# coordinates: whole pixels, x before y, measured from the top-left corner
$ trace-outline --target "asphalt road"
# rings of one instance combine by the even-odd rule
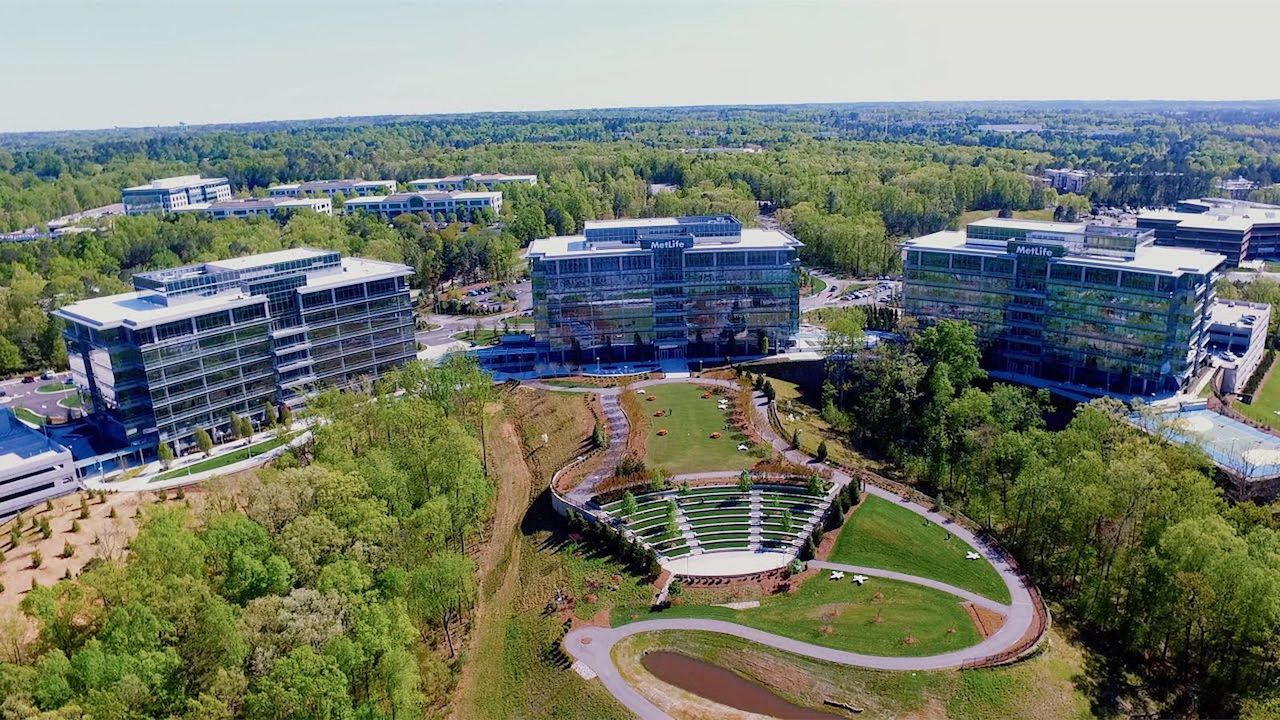
[[[68,373],[58,373],[53,380],[41,380],[38,375],[33,383],[23,383],[21,377],[0,382],[0,390],[5,393],[0,399],[0,406],[13,409],[21,407],[46,416],[65,413],[66,409],[57,405],[59,400],[74,393],[74,389],[57,393],[40,393],[37,389],[52,382],[69,379]]]

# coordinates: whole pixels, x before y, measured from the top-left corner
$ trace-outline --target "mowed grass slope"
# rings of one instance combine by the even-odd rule
[[[1280,372],[1273,370],[1265,382],[1256,390],[1251,404],[1236,401],[1232,403],[1232,408],[1251,419],[1272,428],[1280,428],[1280,402]]]
[[[657,613],[633,605],[618,607],[611,616],[615,625],[641,620],[680,617],[696,617],[729,621],[818,645],[855,652],[885,656],[925,656],[961,649],[978,643],[981,638],[957,597],[930,588],[883,579],[872,579],[860,586],[848,580],[832,581],[821,573],[807,580],[794,592],[762,598],[760,607],[746,610],[734,610],[717,606],[682,604]]]
[[[748,452],[739,452],[736,446],[745,440],[734,430],[725,430],[728,414],[718,408],[718,394],[706,399],[701,397],[708,389],[698,385],[681,383],[651,386],[645,392],[655,400],[641,399],[639,405],[643,408],[647,434],[645,446],[647,464],[674,474],[692,473],[719,470],[739,470],[749,468],[759,459]],[[667,411],[667,417],[653,417],[657,411]],[[716,431],[722,435],[717,439],[711,439],[710,435]],[[666,429],[666,436],[659,436],[658,431]],[[724,396],[732,402],[732,396]]]
[[[869,495],[853,513],[841,530],[834,549],[828,559],[833,562],[892,570],[941,581],[1005,604],[1012,602],[1009,591],[992,565],[986,559],[968,560],[964,555],[974,549],[942,527],[905,508],[877,496]]]

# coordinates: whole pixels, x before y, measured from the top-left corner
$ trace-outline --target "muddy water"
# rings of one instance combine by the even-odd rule
[[[841,716],[797,706],[775,695],[765,688],[747,680],[728,670],[678,653],[667,651],[652,651],[644,654],[641,661],[644,668],[663,681],[711,701],[749,712],[767,715],[788,720],[840,720]]]

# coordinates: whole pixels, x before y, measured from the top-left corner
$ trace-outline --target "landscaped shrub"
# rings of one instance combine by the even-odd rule
[[[1275,350],[1271,349],[1267,349],[1264,354],[1262,361],[1248,379],[1239,394],[1252,396],[1255,392],[1273,363],[1275,358]]]

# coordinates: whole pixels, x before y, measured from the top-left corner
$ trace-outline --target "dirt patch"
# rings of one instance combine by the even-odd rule
[[[165,494],[166,500],[160,501],[158,493],[107,493],[104,502],[85,493],[71,494],[52,500],[53,510],[47,510],[44,504],[29,509],[22,514],[21,540],[16,549],[11,543],[10,532],[15,523],[11,520],[0,527],[0,545],[6,557],[0,565],[0,584],[4,585],[0,597],[0,611],[15,610],[35,582],[46,587],[65,577],[69,570],[74,578],[93,558],[118,559],[125,556],[129,542],[137,532],[137,513],[139,508],[163,502],[170,505],[187,502],[197,511],[201,506],[203,496],[200,488],[186,488],[180,500],[172,489]],[[46,539],[31,523],[42,519],[48,520],[52,535]],[[81,496],[88,497],[88,518],[81,518],[80,502]],[[35,552],[40,552],[40,567],[32,568]],[[71,557],[62,557],[69,543],[72,551]],[[73,531],[73,522],[79,530]]]
[[[1005,623],[1005,617],[999,613],[970,602],[966,602],[961,604],[978,630],[982,638],[985,639],[996,633]]]

